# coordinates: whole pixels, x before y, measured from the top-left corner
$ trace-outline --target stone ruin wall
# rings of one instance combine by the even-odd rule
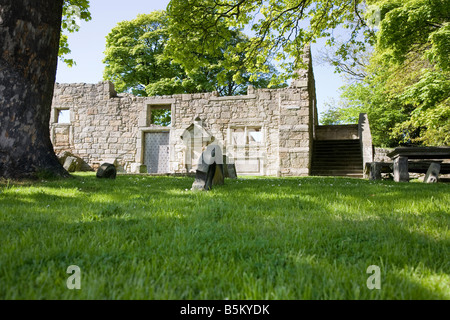
[[[394,148],[374,148],[374,157],[373,161],[376,162],[393,162],[391,161],[393,160],[386,155],[394,150]]]
[[[103,162],[111,162],[116,158],[120,166],[125,167],[127,163],[134,162],[136,154],[136,138],[138,131],[137,125],[139,112],[142,106],[138,98],[131,95],[125,95],[117,96],[111,83],[107,82],[96,84],[56,84],[53,101],[50,128],[50,132],[56,153],[63,151],[70,151],[84,160],[94,168]],[[56,123],[58,110],[70,110],[70,124]]]
[[[137,167],[143,163],[145,134],[151,132],[170,132],[170,151],[169,172],[174,173],[186,173],[186,155],[189,151],[181,137],[187,128],[199,119],[206,130],[214,136],[215,142],[221,145],[225,153],[230,154],[238,161],[245,162],[245,158],[258,158],[261,162],[257,174],[273,176],[309,176],[314,128],[317,121],[314,78],[310,59],[310,68],[300,73],[299,79],[292,81],[290,87],[281,89],[255,89],[250,86],[246,96],[220,97],[215,93],[183,94],[168,96],[146,97],[138,97],[128,94],[117,95],[112,84],[108,82],[101,82],[97,84],[56,84],[54,95],[50,128],[55,151],[70,151],[84,160],[94,168],[105,162],[114,162],[119,168],[127,172],[135,172]],[[232,142],[234,132],[259,129],[262,136],[262,142],[248,150],[237,148]],[[170,108],[172,113],[172,127],[164,127],[151,124],[151,110],[160,107]],[[60,109],[70,109],[70,124],[56,123]]]

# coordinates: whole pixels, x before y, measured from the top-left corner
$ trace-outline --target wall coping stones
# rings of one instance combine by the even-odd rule
[[[144,101],[145,104],[150,105],[167,105],[176,103],[176,99],[174,98],[158,98],[158,97],[150,99],[148,99],[152,97],[146,97]]]
[[[213,97],[215,96],[210,97],[210,100],[213,101],[219,101],[236,100],[245,100],[256,99],[256,95],[255,94],[251,94],[249,95],[235,96],[231,96]]]
[[[139,130],[143,132],[168,132],[173,128],[169,127],[159,126],[154,125],[156,126],[144,127],[140,127]]]

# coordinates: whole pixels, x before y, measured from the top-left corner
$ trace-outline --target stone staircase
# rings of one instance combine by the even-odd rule
[[[316,176],[341,176],[357,178],[363,178],[363,158],[359,139],[352,139],[350,140],[318,140],[314,141],[312,160],[311,175]]]

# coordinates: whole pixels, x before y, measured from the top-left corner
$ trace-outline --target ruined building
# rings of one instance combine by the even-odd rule
[[[114,163],[120,170],[131,173],[183,173],[195,171],[199,156],[208,144],[219,144],[230,162],[234,162],[238,175],[305,176],[314,173],[313,150],[315,141],[344,140],[355,140],[362,149],[361,126],[337,126],[333,128],[318,126],[314,78],[310,56],[308,55],[309,68],[299,72],[300,77],[292,81],[289,87],[281,89],[255,89],[249,85],[247,95],[239,96],[220,97],[216,92],[149,97],[137,97],[130,94],[117,94],[109,81],[96,84],[56,84],[54,94],[50,127],[52,139],[56,152],[67,150],[82,158],[94,169],[104,162]],[[159,109],[171,110],[171,126],[160,126],[152,123],[152,112]],[[362,160],[357,160],[358,170],[362,172]],[[61,121],[66,112],[67,120]],[[363,157],[362,151],[356,157]]]

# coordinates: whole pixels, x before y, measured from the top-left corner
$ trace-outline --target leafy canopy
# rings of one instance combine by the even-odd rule
[[[112,81],[115,85],[117,91],[120,92],[130,91],[136,95],[146,96],[149,84],[154,84],[162,93],[165,91],[177,91],[176,87],[178,84],[174,78],[181,72],[180,67],[163,58],[164,47],[167,41],[167,31],[166,33],[167,19],[164,11],[156,11],[149,14],[144,14],[138,15],[136,19],[129,21],[125,21],[119,22],[117,26],[113,28],[106,38],[106,44],[105,57],[103,61],[106,65],[104,72],[104,79]]]
[[[169,33],[169,21],[165,11],[156,11],[149,14],[141,14],[136,19],[121,22],[106,36],[106,42],[104,79],[112,81],[115,85],[118,92],[131,92],[136,95],[144,96],[151,95],[168,95],[180,93],[189,93],[217,91],[222,95],[229,95],[244,94],[249,84],[259,87],[266,87],[272,75],[277,73],[273,67],[268,66],[269,73],[259,73],[254,81],[250,81],[250,75],[240,64],[241,59],[235,62],[235,69],[240,70],[242,85],[233,80],[234,71],[225,70],[224,59],[224,51],[229,47],[248,41],[245,35],[237,31],[232,31],[230,40],[223,43],[223,48],[217,48],[217,55],[205,56],[204,59],[209,63],[186,71],[183,66],[171,60],[171,51],[167,48],[167,44],[170,40]],[[178,47],[184,46],[186,42],[179,42]]]
[[[74,60],[66,57],[71,53],[68,42],[68,37],[65,32],[71,33],[79,31],[80,25],[81,20],[88,21],[92,19],[91,15],[89,11],[89,0],[65,0],[63,6],[62,27],[60,39],[59,51],[58,55],[62,61],[70,67],[76,64]]]
[[[284,71],[281,77],[272,79],[272,84],[285,80],[293,76],[295,70],[303,66],[301,58],[305,45],[321,37],[329,37],[330,45],[334,40],[331,36],[331,30],[341,25],[350,30],[348,42],[359,47],[363,47],[363,41],[359,40],[358,35],[369,38],[370,29],[364,28],[365,23],[361,16],[361,10],[362,0],[339,0],[333,1],[322,0],[171,0],[168,7],[170,40],[167,45],[174,61],[181,64],[188,70],[196,68],[207,63],[206,56],[214,56],[219,54],[218,48],[224,48],[223,44],[230,40],[233,30],[247,29],[252,35],[248,42],[242,43],[232,47],[228,47],[225,53],[224,67],[228,70],[236,70],[235,62],[243,56],[242,62],[250,73],[267,72],[267,62],[273,59],[279,62]],[[234,76],[235,81],[240,82],[240,73],[236,72]],[[342,50],[344,56],[346,51]],[[183,46],[178,45],[183,42]]]
[[[323,116],[323,121],[332,122],[348,122],[353,120],[347,116],[356,110],[368,112],[375,143],[379,145],[392,146],[405,143],[432,145],[450,145],[450,66],[449,62],[450,52],[450,31],[449,26],[450,0],[405,0],[401,1],[373,1],[379,13],[380,21],[378,30],[375,34],[375,49],[369,64],[366,69],[367,76],[361,82],[347,86],[343,91],[341,105],[330,109]]]

